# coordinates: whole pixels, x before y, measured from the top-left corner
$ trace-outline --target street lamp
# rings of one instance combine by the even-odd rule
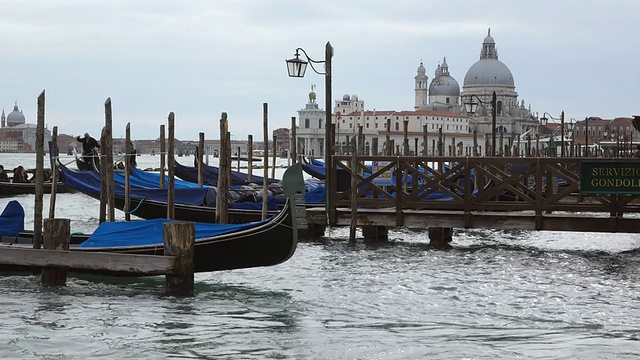
[[[574,136],[575,130],[575,126],[577,122],[576,118],[571,118],[567,124],[567,128],[570,134],[570,149],[569,156],[572,157],[574,156],[574,146],[575,134]]]
[[[561,157],[565,157],[564,138],[564,111],[562,111],[559,119],[552,116],[548,113],[544,111],[543,116],[540,120],[545,124],[545,126],[548,121],[548,118],[544,115],[548,115],[550,119],[556,120],[560,120],[561,124],[560,126],[561,134]],[[553,131],[551,135],[553,136]]]
[[[295,57],[286,61],[288,73],[289,77],[296,77],[303,78],[308,63],[316,74],[325,76],[325,159],[325,181],[326,197],[325,197],[327,216],[329,221],[330,197],[330,185],[331,173],[333,169],[331,153],[333,141],[331,130],[332,116],[332,97],[331,93],[332,75],[332,65],[333,48],[328,41],[325,47],[325,61],[320,61],[314,60],[309,57],[304,49],[300,48],[296,49]],[[313,64],[320,64],[325,63],[325,71],[321,72],[317,71]],[[305,59],[300,59],[300,51],[304,54]]]
[[[487,105],[491,105],[492,117],[492,156],[496,156],[496,122],[497,100],[497,96],[495,91],[493,91],[492,98],[491,102],[482,101],[476,94],[472,94],[468,96],[468,101],[464,103],[466,112],[470,115],[473,115],[476,111],[479,104]],[[479,102],[479,103],[474,102],[473,100],[474,96]]]

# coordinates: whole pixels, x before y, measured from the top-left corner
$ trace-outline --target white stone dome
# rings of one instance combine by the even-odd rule
[[[515,85],[512,73],[507,66],[498,59],[498,55],[494,39],[491,37],[489,28],[488,34],[484,39],[479,61],[472,65],[465,76],[463,86],[503,86],[514,87]]]
[[[25,118],[24,114],[18,109],[17,101],[12,112],[8,114],[6,119],[7,125],[8,126],[13,126],[21,124],[25,124]]]

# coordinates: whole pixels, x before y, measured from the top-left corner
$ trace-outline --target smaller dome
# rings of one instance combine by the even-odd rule
[[[25,124],[25,118],[24,114],[18,109],[17,101],[14,106],[14,108],[12,112],[7,115],[6,121],[8,126],[12,126],[20,124]]]
[[[439,95],[452,96],[456,97],[460,95],[460,87],[457,81],[453,78],[449,76],[442,76],[433,80],[429,87],[429,91],[430,95],[434,96]]]
[[[344,95],[343,96],[343,101],[350,101],[351,97],[350,99],[350,95],[346,94]]]
[[[496,44],[495,43],[495,42],[491,35],[490,34],[490,27],[488,30],[488,33],[483,42],[484,43]]]

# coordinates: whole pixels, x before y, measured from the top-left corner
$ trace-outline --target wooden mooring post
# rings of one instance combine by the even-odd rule
[[[44,224],[44,249],[49,250],[69,250],[70,232],[70,219],[53,219],[45,219]],[[66,284],[67,272],[67,268],[47,267],[43,267],[41,271],[41,280],[44,285],[55,286],[62,286]]]
[[[195,236],[195,224],[192,222],[170,222],[163,224],[164,250],[165,255],[175,257],[172,271],[166,275],[166,289],[169,294],[193,295],[194,291],[194,258]]]

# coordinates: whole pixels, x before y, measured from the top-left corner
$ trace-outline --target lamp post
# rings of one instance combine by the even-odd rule
[[[314,72],[325,77],[325,145],[325,182],[326,196],[325,198],[327,217],[329,221],[330,197],[330,185],[331,173],[333,169],[332,162],[331,151],[333,144],[333,139],[331,130],[332,116],[332,96],[331,92],[332,80],[332,64],[333,48],[328,41],[325,47],[325,61],[320,61],[314,60],[309,57],[304,49],[300,48],[296,49],[295,57],[286,61],[289,76],[303,78],[306,70],[307,64],[309,64]],[[318,64],[325,63],[325,71],[321,72],[317,71],[313,64]],[[303,53],[306,59],[300,59],[300,52]]]
[[[543,116],[540,120],[546,123],[548,122],[548,118],[544,115],[548,115],[550,119],[556,120],[560,120],[561,124],[560,126],[561,136],[561,157],[565,157],[564,138],[564,111],[562,111],[559,119],[552,116],[548,113],[544,111]],[[552,135],[553,137],[553,133],[552,131]]]
[[[493,91],[492,96],[492,100],[489,102],[483,101],[475,94],[469,95],[468,102],[464,102],[466,112],[471,115],[475,113],[479,104],[486,104],[491,106],[492,122],[492,156],[496,156],[496,131],[497,123],[496,125],[497,105],[497,96],[495,91]],[[480,103],[475,103],[473,100],[474,96]]]

